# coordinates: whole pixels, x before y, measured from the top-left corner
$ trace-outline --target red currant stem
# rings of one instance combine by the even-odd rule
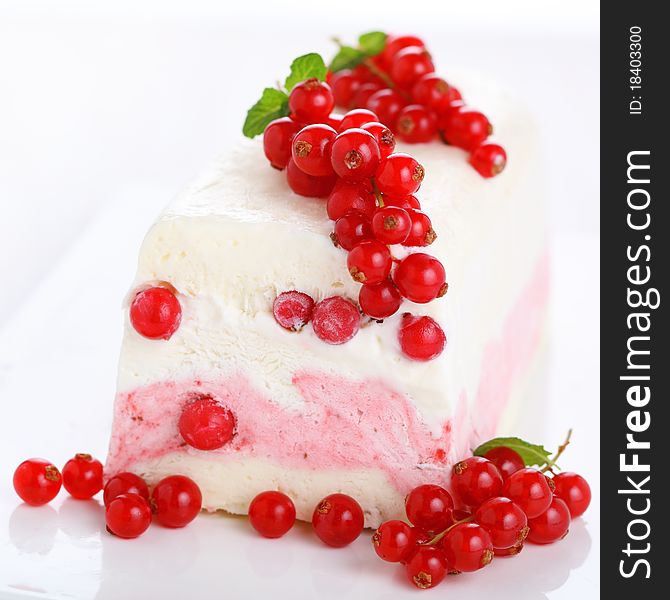
[[[460,524],[474,521],[474,515],[471,515],[455,522],[445,530],[437,534],[431,539],[421,544],[425,545],[431,545],[435,544],[441,540],[445,535],[455,527]]]
[[[373,192],[376,198],[379,208],[384,208],[385,204],[383,200],[383,196],[381,192],[378,187],[374,178],[371,178],[371,183],[373,190]]]
[[[570,443],[571,438],[572,434],[572,429],[569,429],[565,440],[559,447],[556,453],[552,459],[551,457],[549,464],[542,469],[542,472],[551,471],[553,466],[557,467],[556,462],[560,457]]]

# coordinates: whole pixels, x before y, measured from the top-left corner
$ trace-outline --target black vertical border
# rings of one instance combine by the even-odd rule
[[[668,190],[670,131],[670,29],[663,15],[665,6],[650,0],[628,3],[601,3],[601,437],[602,533],[601,582],[603,598],[657,599],[670,597],[668,578],[670,554],[668,527],[670,520],[670,495],[665,489],[670,477],[669,441],[670,435],[668,376],[670,369],[670,348],[666,306],[670,301],[667,284],[670,267],[670,235],[667,205],[670,201]],[[639,356],[638,362],[648,361],[649,370],[628,370],[628,340],[637,333],[628,324],[629,314],[648,311],[651,320],[650,341],[636,343],[650,351],[649,356]],[[652,199],[647,210],[651,220],[648,229],[636,231],[627,224],[628,213],[642,223],[644,211],[630,211],[627,194],[636,188],[645,188]],[[648,411],[650,425],[647,431],[635,433],[635,438],[651,442],[650,450],[626,450],[630,413],[635,410]],[[641,90],[630,90],[631,27],[640,27],[642,40]],[[627,400],[627,389],[636,382],[619,379],[635,373],[649,376],[650,380],[639,384],[649,386],[652,398],[645,407],[632,407]],[[629,152],[650,150],[649,158],[640,155],[636,162],[650,161],[649,184],[630,184],[627,177]],[[628,288],[641,290],[656,288],[660,293],[660,305],[657,309],[632,308],[628,300]],[[651,465],[648,473],[624,473],[620,466],[621,454],[627,452],[629,461],[636,452],[640,462]],[[644,273],[649,265],[651,278],[647,285],[631,285],[628,268],[638,264]],[[637,482],[650,474],[649,494],[621,494],[619,490],[631,489],[628,474]],[[634,96],[641,96],[642,114],[630,114],[630,103]],[[645,563],[639,564],[633,576],[623,577],[622,570],[630,574],[637,559],[649,561],[649,579]],[[646,520],[650,533],[646,539],[634,540],[630,534],[641,538],[646,532],[646,526],[641,522],[630,524],[635,519]],[[650,258],[643,249],[637,260],[629,260],[644,243],[650,248]],[[648,497],[650,501],[650,510],[644,515],[634,515],[629,511],[645,509]],[[635,199],[642,200],[645,194],[639,193]],[[629,542],[633,553],[626,554]]]

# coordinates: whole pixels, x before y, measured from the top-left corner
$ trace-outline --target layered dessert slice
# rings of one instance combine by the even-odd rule
[[[166,209],[149,231],[141,249],[137,273],[124,307],[125,323],[107,475],[130,470],[154,482],[169,474],[187,474],[201,487],[204,509],[244,514],[255,494],[268,489],[282,490],[294,500],[299,519],[309,519],[320,498],[337,491],[352,495],[363,506],[368,527],[403,514],[404,495],[418,483],[446,483],[451,464],[514,419],[541,347],[548,281],[542,200],[538,180],[537,149],[529,117],[514,100],[475,81],[466,84],[469,99],[486,108],[511,159],[506,171],[496,178],[484,179],[465,161],[463,150],[437,142],[396,146],[396,151],[409,152],[426,170],[418,197],[438,236],[428,249],[390,246],[395,260],[426,249],[444,264],[449,293],[424,305],[406,300],[395,314],[382,320],[360,316],[360,329],[344,344],[326,344],[311,322],[296,332],[279,324],[272,310],[278,295],[295,290],[318,302],[336,296],[357,305],[361,286],[347,268],[347,253],[333,244],[325,200],[301,197],[288,188],[285,174],[267,166],[260,141],[240,142]],[[431,317],[447,335],[445,349],[431,360],[413,360],[402,350],[398,336],[408,315]],[[168,329],[148,331],[131,319],[130,306],[148,289],[175,299],[162,305]]]

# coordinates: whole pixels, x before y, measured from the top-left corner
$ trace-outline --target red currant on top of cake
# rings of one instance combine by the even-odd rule
[[[275,489],[290,497],[298,519],[309,521],[322,498],[342,493],[361,506],[354,529],[404,517],[404,496],[422,484],[448,486],[453,466],[511,421],[524,401],[524,390],[541,351],[548,281],[544,223],[532,122],[518,102],[477,79],[440,72],[440,61],[419,38],[374,33],[361,36],[358,48],[341,49],[328,68],[319,54],[308,54],[295,60],[283,86],[266,88],[246,118],[243,138],[166,209],[147,233],[127,301],[112,437],[104,480],[125,472],[139,475],[151,486],[178,473],[196,484],[202,495],[189,504],[189,514],[169,522],[179,526],[200,508],[244,514],[260,493]],[[426,550],[410,560],[413,580],[425,585],[425,562],[440,579],[448,568]],[[502,479],[480,499],[500,494]],[[577,498],[575,483],[568,480],[566,497]],[[468,525],[461,535],[479,535],[477,526]],[[543,540],[557,534],[542,525]],[[567,507],[577,512],[581,496]]]

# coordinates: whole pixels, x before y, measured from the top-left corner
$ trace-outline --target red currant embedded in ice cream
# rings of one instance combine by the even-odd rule
[[[315,78],[311,78],[297,84],[292,90],[289,96],[289,109],[292,117],[296,120],[303,123],[321,123],[325,121],[331,113],[334,106],[334,98],[330,86],[326,83]]]
[[[90,454],[82,453],[78,453],[71,459],[67,461],[62,471],[63,485],[70,495],[77,499],[89,499],[101,490],[103,486],[103,467],[101,462],[93,458]]]
[[[320,177],[333,175],[330,153],[332,144],[337,134],[333,128],[325,124],[313,124],[301,129],[295,136],[292,143],[292,157],[295,163],[303,172],[313,176]]]
[[[233,439],[236,429],[236,419],[230,409],[224,406],[210,396],[202,396],[190,401],[183,407],[178,424],[178,428],[181,436],[188,445],[201,451],[211,451],[222,447],[227,444]]]
[[[313,529],[320,540],[331,547],[344,547],[358,538],[364,527],[364,515],[362,509],[356,500],[346,494],[336,493],[328,496],[321,500],[315,509],[312,518]]]
[[[39,458],[33,458],[23,461],[16,469],[13,476],[13,485],[16,492],[23,501],[32,506],[39,506],[49,502],[59,493],[62,483],[62,476],[58,469],[50,462]]]
[[[316,198],[325,198],[330,194],[334,187],[337,179],[336,175],[324,176],[313,176],[304,172],[298,167],[292,158],[288,163],[286,171],[288,185],[294,193],[302,196]]]
[[[349,253],[347,257],[347,267],[353,279],[359,283],[374,284],[384,281],[389,275],[392,264],[392,257],[387,245],[377,240],[366,240],[357,244]]]
[[[448,287],[444,268],[439,260],[434,257],[424,253],[415,253],[409,255],[399,263],[394,273],[393,279],[401,294],[406,298],[417,303],[427,303],[446,294]]]
[[[434,359],[441,354],[444,349],[446,342],[446,337],[443,330],[435,320],[428,316],[416,316],[406,313],[403,317],[398,336],[401,349],[404,355],[414,360],[426,361]]]
[[[337,136],[332,144],[331,157],[332,167],[337,175],[348,181],[359,181],[372,177],[375,173],[381,160],[380,148],[374,136],[367,131],[357,128],[345,130]]]
[[[360,242],[374,238],[369,218],[357,211],[350,211],[336,221],[331,238],[336,245],[346,250],[350,250]]]
[[[181,306],[178,299],[172,291],[164,287],[151,287],[137,293],[130,307],[130,319],[133,326],[140,335],[150,339],[169,339],[178,328],[181,321]]]
[[[148,486],[144,479],[137,475],[129,472],[121,472],[110,478],[104,486],[103,498],[106,507],[115,498],[123,494],[135,494],[140,496],[148,502],[150,494]]]
[[[550,544],[563,538],[567,535],[569,528],[571,519],[568,507],[564,501],[557,497],[553,497],[549,507],[542,513],[536,517],[529,519],[529,525],[530,531],[528,535],[528,541],[537,544]]]
[[[459,572],[471,572],[476,571],[488,565],[494,557],[493,546],[490,535],[483,527],[476,523],[461,523],[452,528],[441,541],[441,545],[445,552],[450,568]]]
[[[109,531],[118,537],[126,539],[136,538],[146,531],[150,524],[152,519],[151,508],[145,499],[138,494],[128,493],[114,497],[106,506],[105,515],[106,524]]]
[[[506,153],[503,147],[497,144],[485,142],[473,150],[469,158],[469,162],[477,171],[481,175],[486,178],[494,177],[503,171],[506,165],[507,159]]]
[[[591,491],[588,482],[581,476],[575,473],[569,472],[561,472],[552,479],[555,485],[554,495],[565,502],[570,512],[571,517],[575,518],[583,514],[589,506],[591,499]]]
[[[485,457],[498,467],[499,470],[503,477],[506,478],[515,472],[526,467],[523,459],[517,452],[510,448],[503,446],[498,446],[486,452]]]
[[[406,565],[406,573],[411,584],[420,589],[428,589],[437,586],[444,578],[449,567],[445,552],[440,548],[433,546],[419,546],[415,551],[408,559]]]
[[[473,456],[457,463],[453,466],[451,482],[452,489],[465,506],[477,507],[490,498],[499,496],[503,486],[503,478],[495,465],[485,458],[478,456]]]
[[[528,468],[524,468],[510,475],[505,481],[501,495],[510,499],[522,508],[530,520],[537,517],[548,509],[552,500],[552,491],[545,475],[536,469]]]
[[[361,287],[359,294],[359,304],[364,314],[375,319],[384,319],[396,313],[402,302],[402,298],[397,288],[390,279],[388,279],[376,284],[366,284]]]
[[[254,529],[263,536],[269,538],[279,538],[288,532],[294,524],[296,519],[296,512],[294,504],[290,498],[284,494],[278,491],[266,491],[257,495],[250,504],[248,512],[250,522]]]
[[[360,329],[360,314],[358,308],[349,300],[340,296],[334,296],[323,300],[316,305],[313,312],[312,327],[318,338],[327,343],[335,345],[343,344],[353,338]]]
[[[273,303],[273,315],[277,323],[282,327],[291,331],[299,331],[311,320],[314,306],[314,300],[307,294],[293,290],[280,293],[275,299]]]
[[[385,206],[377,210],[374,215],[372,221],[372,229],[377,240],[385,244],[400,244],[404,242],[409,235],[412,226],[412,222],[407,211],[402,208],[394,206]]]
[[[412,525],[429,532],[438,532],[443,530],[451,524],[451,511],[454,505],[452,497],[446,489],[434,484],[423,484],[413,489],[407,496],[405,500],[405,508],[407,517]]]
[[[282,170],[286,167],[291,156],[292,141],[297,132],[301,129],[301,125],[288,117],[283,117],[273,121],[267,125],[264,132],[263,139],[264,152],[266,157],[274,168]]]
[[[390,155],[381,162],[375,177],[377,185],[382,193],[395,197],[401,197],[413,194],[418,190],[424,178],[425,172],[424,168],[412,157],[407,154],[401,153],[395,153]]]
[[[379,557],[388,562],[403,562],[414,550],[416,545],[415,530],[406,523],[398,520],[391,520],[383,523],[378,527],[372,537],[372,541],[375,551]]]
[[[162,479],[154,488],[151,495],[151,503],[156,520],[163,526],[171,528],[180,528],[185,526],[197,516],[202,507],[202,497],[200,489],[192,479],[182,475],[174,475]]]
[[[508,548],[523,543],[528,534],[528,520],[521,508],[505,497],[493,497],[481,504],[475,513],[474,517],[476,522],[489,532],[494,548]]]

